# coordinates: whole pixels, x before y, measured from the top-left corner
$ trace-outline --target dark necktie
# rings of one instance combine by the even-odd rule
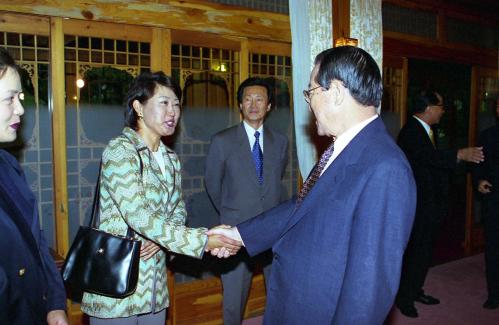
[[[259,141],[260,132],[256,131],[254,134],[255,138],[255,142],[252,149],[252,154],[255,165],[256,174],[260,185],[263,184],[263,154],[260,146]]]
[[[296,204],[297,208],[300,205],[307,195],[319,178],[326,165],[333,153],[334,149],[334,141],[324,152],[321,157],[318,163],[314,167],[312,171],[309,175],[297,197]]]

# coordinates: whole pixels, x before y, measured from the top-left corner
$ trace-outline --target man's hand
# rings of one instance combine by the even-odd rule
[[[237,229],[226,225],[221,225],[211,229],[207,232],[208,238],[208,243],[205,251],[210,251],[212,255],[221,258],[223,257],[226,258],[237,253],[242,245],[241,238],[237,232],[237,236],[232,229]]]
[[[483,147],[466,147],[468,148],[463,148],[458,150],[456,159],[474,163],[479,163],[484,161]]]
[[[483,194],[486,194],[491,192],[492,184],[487,180],[479,180],[478,185],[478,191]]]
[[[145,261],[149,259],[155,255],[161,248],[160,246],[153,242],[148,240],[142,240],[141,248],[140,253],[140,257]]]
[[[66,316],[66,314],[64,310],[51,310],[47,315],[47,321],[48,325],[68,325],[68,320]]]

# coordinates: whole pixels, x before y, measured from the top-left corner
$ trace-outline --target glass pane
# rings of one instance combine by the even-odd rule
[[[110,51],[114,51],[114,42],[115,44],[114,40],[110,39],[104,39],[104,49]]]
[[[126,47],[126,41],[124,41],[118,40],[116,43],[116,50],[118,51],[125,52],[127,50]]]
[[[10,45],[20,45],[20,34],[14,33],[7,33],[7,44]]]
[[[68,193],[70,224],[70,241],[74,236],[80,224],[87,223],[90,215],[93,193],[98,175],[98,169],[102,151],[112,137],[119,135],[124,125],[124,110],[123,103],[130,83],[133,78],[128,72],[108,66],[103,67],[81,66],[76,66],[76,63],[66,63],[74,66],[72,70],[79,71],[85,85],[79,89],[76,84],[76,74],[66,73],[66,91],[68,100],[66,108],[67,161]]]
[[[89,52],[86,50],[78,50],[78,60],[84,62],[89,62]]]
[[[90,61],[97,63],[103,62],[102,61],[102,52],[100,51],[92,51],[92,52],[91,56],[92,55],[91,59],[93,59]]]
[[[141,42],[140,45],[140,52],[143,54],[150,54],[150,45],[149,43],[145,43]]]
[[[239,122],[239,112],[231,108],[231,97],[233,93],[230,81],[209,71],[194,73],[187,77],[183,91],[184,103],[182,109],[182,114],[179,127],[172,147],[179,156],[182,163],[182,189],[188,212],[188,224],[193,227],[206,226],[215,226],[218,222],[218,216],[206,194],[203,181],[205,161],[209,146],[211,136],[217,132]],[[201,277],[212,276],[210,263],[211,259],[205,259],[198,261],[188,257],[178,256],[179,258],[175,263],[176,280],[182,282]],[[173,75],[178,77],[174,70]]]
[[[86,37],[79,36],[78,39],[78,47],[81,48],[89,48],[89,39],[90,38]]]
[[[138,53],[138,42],[129,41],[131,42],[129,42],[129,47],[128,51],[131,53]]]
[[[64,41],[65,47],[76,47],[76,40],[75,36],[71,35],[65,35],[64,37]]]
[[[91,38],[91,45],[92,49],[102,49],[102,39],[100,38]]]
[[[25,46],[34,47],[35,45],[35,37],[34,35],[30,35],[24,34],[22,37],[22,45]]]

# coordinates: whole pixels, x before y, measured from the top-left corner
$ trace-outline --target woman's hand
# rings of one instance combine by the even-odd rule
[[[242,246],[242,242],[236,239],[230,238],[229,231],[231,228],[230,226],[222,225],[212,229],[212,230],[208,231],[208,242],[205,250],[210,252],[214,255],[226,258],[237,253]],[[212,231],[214,229],[218,229],[220,231]]]
[[[155,255],[161,248],[160,246],[155,243],[151,241],[143,239],[142,242],[141,246],[140,257],[145,261],[149,259]]]

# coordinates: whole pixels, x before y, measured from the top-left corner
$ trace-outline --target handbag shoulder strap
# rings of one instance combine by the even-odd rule
[[[89,226],[93,228],[97,228],[100,221],[99,200],[100,202],[100,182],[102,174],[102,158],[99,167],[99,173],[95,190],[94,198]],[[136,148],[136,150],[139,161],[140,174],[142,178],[143,172],[143,162],[139,152]],[[134,238],[135,232],[131,227],[127,225],[127,238]],[[131,142],[133,142],[126,135],[125,137]],[[121,210],[120,213],[121,215]]]

